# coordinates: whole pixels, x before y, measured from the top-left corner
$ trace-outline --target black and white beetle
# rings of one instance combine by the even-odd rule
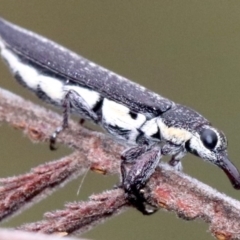
[[[52,137],[52,144],[58,133],[68,125],[68,112],[74,113],[99,125],[116,138],[124,141],[129,148],[122,155],[122,185],[130,202],[136,205],[138,209],[144,213],[148,213],[142,204],[137,203],[141,195],[141,190],[159,163],[161,156],[168,155],[172,156],[169,163],[178,170],[182,169],[180,160],[189,152],[220,167],[226,173],[234,188],[240,189],[240,173],[227,157],[227,140],[223,133],[212,126],[210,122],[197,112],[185,106],[178,104],[151,91],[90,61],[43,37],[0,19],[0,42],[1,54],[19,83],[33,91],[40,99],[57,106],[64,108],[63,126],[55,131]],[[126,163],[132,163],[132,169],[126,171]]]

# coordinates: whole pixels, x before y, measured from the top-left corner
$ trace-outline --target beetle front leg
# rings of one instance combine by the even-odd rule
[[[135,147],[132,147],[124,151],[121,155],[121,159],[122,159],[124,163],[134,163],[136,160],[138,158],[143,154],[147,152],[148,146],[146,145],[139,145]]]
[[[148,181],[154,172],[159,163],[161,156],[161,150],[159,146],[150,149],[146,152],[142,154],[137,158],[135,159],[134,163],[130,166],[123,161],[121,165],[122,181],[121,187],[125,190],[126,197],[131,204],[144,214],[147,215],[153,214],[157,210],[155,207],[150,210],[147,207],[147,205],[151,205],[144,196],[143,188],[145,187]]]

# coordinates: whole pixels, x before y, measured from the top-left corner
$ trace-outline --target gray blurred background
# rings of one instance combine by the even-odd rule
[[[222,1],[218,0],[206,1],[177,1],[146,1],[142,0],[128,1],[121,1],[53,0],[49,1],[23,0],[0,0],[0,15],[8,20],[46,36],[84,56],[175,101],[189,106],[197,110],[210,120],[216,126],[224,131],[228,137],[230,158],[240,168],[239,149],[240,129],[239,123],[240,117],[240,79],[240,1]],[[149,239],[213,239],[207,231],[207,225],[200,221],[188,222],[179,219],[172,213],[161,211],[150,217],[145,217],[133,209],[128,211],[114,218],[84,235],[84,237],[101,240],[136,239],[140,240]],[[5,177],[27,172],[31,168],[40,164],[66,155],[71,151],[62,147],[54,152],[49,151],[47,144],[33,144],[19,131],[12,129],[5,124],[0,127],[0,176]],[[42,215],[45,211],[62,208],[65,202],[85,199],[92,193],[96,193],[112,187],[118,180],[118,176],[112,177],[89,173],[86,177],[79,196],[76,192],[82,179],[76,180],[25,212],[3,225],[12,227],[23,223],[42,219]],[[187,156],[184,160],[184,172],[235,198],[240,200],[240,192],[233,189],[224,173],[219,169],[193,156]],[[39,103],[38,99],[15,82],[4,65],[0,63],[0,86]]]

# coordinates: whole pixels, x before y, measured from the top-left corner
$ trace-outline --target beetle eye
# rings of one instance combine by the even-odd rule
[[[201,141],[203,142],[204,146],[210,150],[212,150],[216,147],[218,140],[217,134],[212,130],[210,129],[206,129],[201,132]]]

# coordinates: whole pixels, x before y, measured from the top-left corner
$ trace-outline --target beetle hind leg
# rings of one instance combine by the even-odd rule
[[[62,104],[63,112],[63,117],[62,126],[58,127],[51,136],[50,139],[50,149],[55,151],[56,147],[56,140],[58,135],[64,130],[68,127],[68,125],[69,115],[71,111],[76,112],[81,115],[85,119],[90,119],[96,123],[99,121],[99,116],[90,108],[88,104],[77,92],[73,90],[69,90],[66,94]],[[82,119],[82,123],[84,122]]]

